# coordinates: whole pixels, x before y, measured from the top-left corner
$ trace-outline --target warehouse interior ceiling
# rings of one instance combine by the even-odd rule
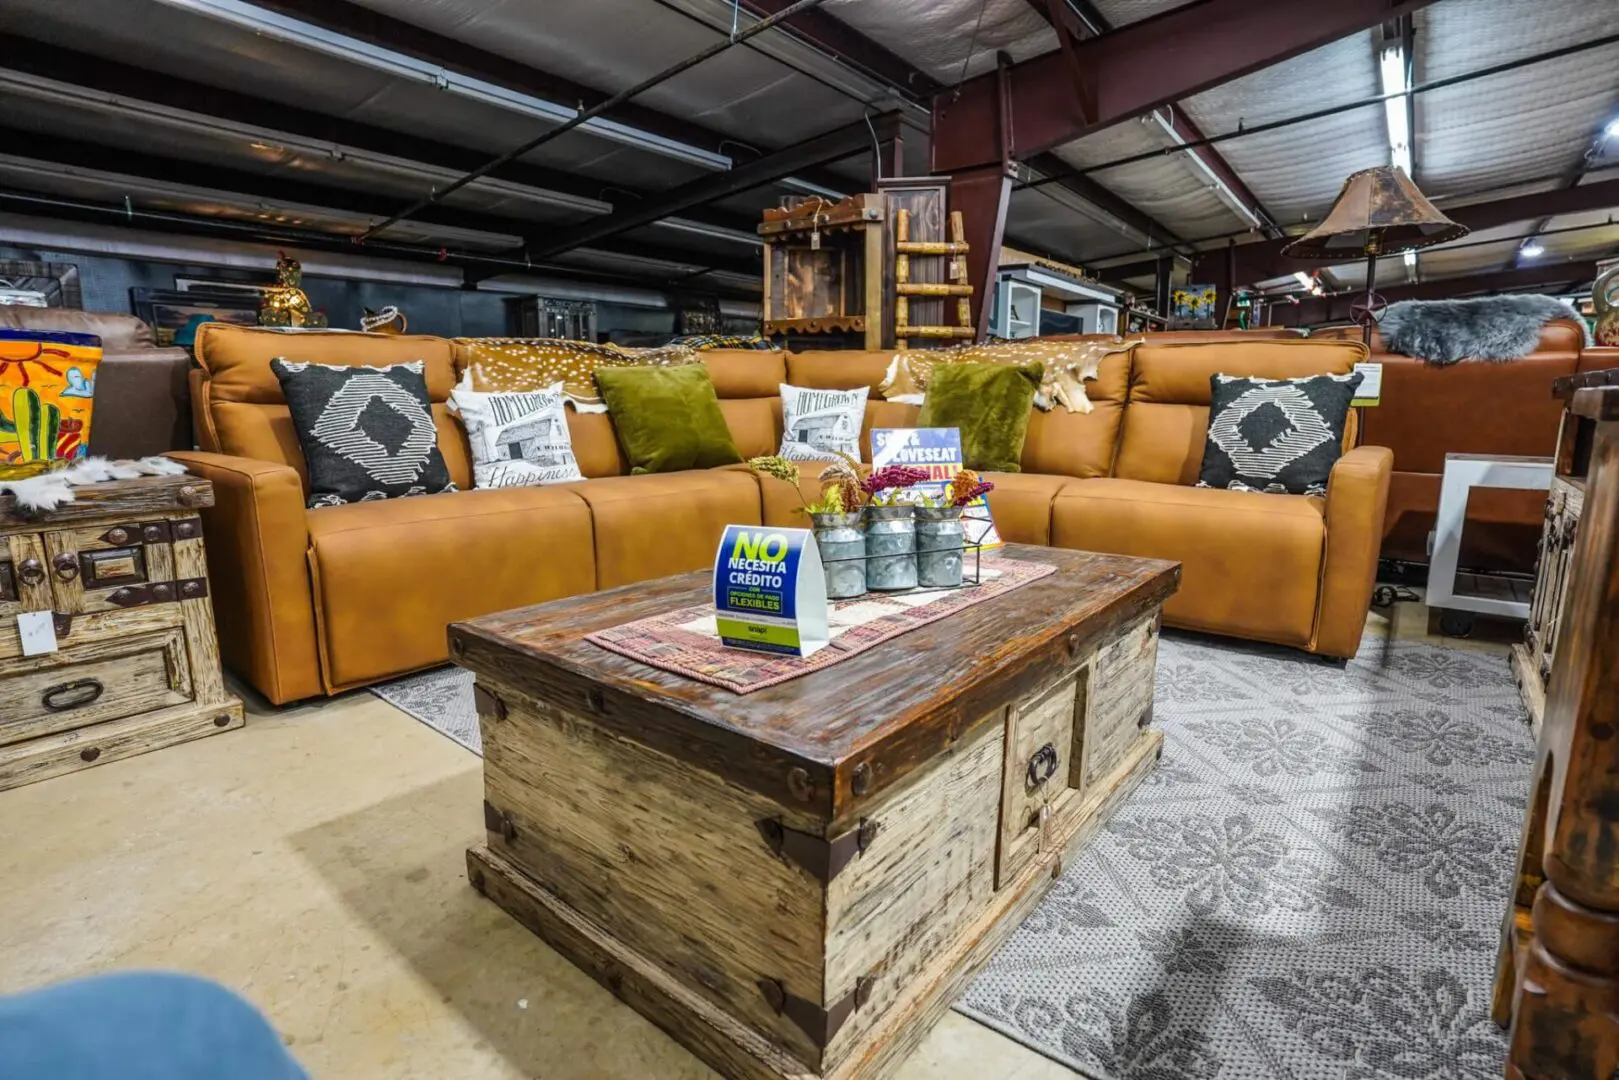
[[[453,263],[470,283],[565,269],[606,280],[743,295],[758,291],[759,213],[792,197],[866,191],[875,173],[928,174],[933,106],[961,82],[1186,8],[1180,0],[828,0],[766,29],[447,193],[458,180],[629,87],[788,8],[784,0],[153,0],[6,0],[0,11],[0,211],[41,219],[116,224],[118,214],[143,228],[351,248]],[[1006,243],[1072,263],[1149,294],[1158,257],[1173,254],[1182,273],[1199,252],[1281,241],[1321,220],[1349,172],[1398,161],[1441,209],[1589,187],[1619,178],[1619,49],[1612,5],[1580,0],[1440,0],[1401,6],[1400,18],[1291,54],[1022,160],[1007,211]],[[1492,275],[1528,264],[1582,268],[1619,252],[1618,204],[1594,196],[1578,210],[1501,222],[1378,271],[1383,284]],[[1322,276],[1334,288],[1354,287],[1364,270],[1340,265]]]

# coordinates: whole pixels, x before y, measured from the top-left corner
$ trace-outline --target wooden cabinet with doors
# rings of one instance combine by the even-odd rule
[[[76,500],[46,514],[20,514],[9,496],[0,496],[0,790],[242,725],[242,705],[225,687],[220,669],[199,509],[214,502],[208,482],[185,476],[116,481],[77,489]]]

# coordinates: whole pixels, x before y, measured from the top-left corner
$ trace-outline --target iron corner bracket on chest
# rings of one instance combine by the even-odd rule
[[[820,1051],[825,1049],[854,1012],[870,999],[875,980],[868,976],[860,976],[852,990],[841,998],[824,1007],[786,992],[781,982],[773,979],[760,979],[757,984],[771,1008],[779,1015],[784,1015],[803,1031]]]
[[[205,598],[208,594],[207,578],[192,578],[169,582],[152,582],[121,586],[105,594],[105,602],[119,607],[128,608],[164,603]]]
[[[769,818],[756,822],[758,830],[774,853],[800,866],[824,885],[829,884],[856,856],[865,852],[874,840],[880,828],[880,823],[872,819],[862,819],[857,827],[832,840],[786,827],[779,819]]]

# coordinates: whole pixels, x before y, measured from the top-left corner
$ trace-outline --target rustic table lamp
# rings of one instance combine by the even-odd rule
[[[1452,241],[1468,234],[1468,228],[1450,220],[1429,202],[1403,170],[1396,166],[1380,166],[1350,174],[1327,217],[1314,230],[1283,247],[1282,255],[1315,261],[1337,261],[1366,258],[1366,299],[1353,309],[1355,320],[1363,325],[1365,341],[1370,344],[1371,328],[1386,305],[1374,290],[1376,260],[1381,257]]]

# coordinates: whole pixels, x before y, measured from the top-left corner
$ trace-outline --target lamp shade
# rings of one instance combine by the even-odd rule
[[[1358,259],[1371,255],[1393,254],[1451,241],[1467,235],[1470,229],[1452,221],[1432,205],[1401,168],[1394,166],[1381,166],[1350,174],[1327,217],[1314,230],[1283,247],[1283,256],[1322,261]]]

